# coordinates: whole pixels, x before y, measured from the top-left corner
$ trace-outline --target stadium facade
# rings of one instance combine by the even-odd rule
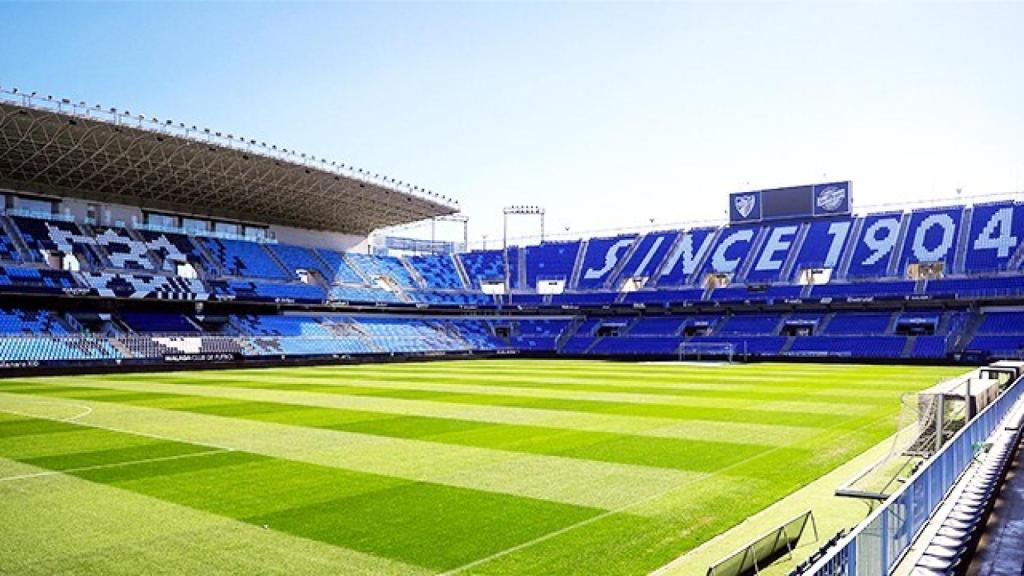
[[[304,361],[448,354],[516,354],[600,357],[675,357],[688,354],[741,356],[748,359],[801,358],[883,361],[976,362],[1019,356],[1024,345],[1024,313],[1017,308],[1024,294],[1024,205],[1011,201],[852,215],[849,182],[737,194],[730,198],[731,224],[454,253],[370,255],[365,239],[374,229],[449,215],[459,210],[454,202],[405,183],[241,138],[108,109],[5,91],[0,106],[0,286],[5,304],[0,315],[0,354],[5,366],[159,365],[171,362],[231,362]]]

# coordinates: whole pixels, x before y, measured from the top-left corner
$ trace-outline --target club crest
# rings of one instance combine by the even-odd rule
[[[744,218],[749,217],[753,211],[756,205],[756,196],[752,194],[734,197],[735,210]]]

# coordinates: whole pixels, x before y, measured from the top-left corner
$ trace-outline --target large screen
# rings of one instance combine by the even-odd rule
[[[850,181],[787,187],[730,194],[730,223],[745,223],[841,215],[849,214],[851,210],[851,203],[850,199],[851,185]]]

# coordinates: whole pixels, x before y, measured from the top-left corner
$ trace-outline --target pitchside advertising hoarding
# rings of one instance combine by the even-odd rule
[[[847,215],[851,213],[851,181],[836,182],[742,192],[730,194],[730,223],[757,223],[755,222]]]

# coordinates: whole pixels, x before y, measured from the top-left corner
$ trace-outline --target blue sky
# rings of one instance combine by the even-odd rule
[[[502,205],[539,204],[547,208],[549,231],[585,234],[654,222],[659,225],[723,217],[728,192],[833,179],[853,179],[855,206],[951,197],[959,187],[968,195],[1024,190],[1024,75],[1022,71],[1024,5],[1009,3],[786,3],[580,3],[209,4],[0,4],[0,84],[224,130],[378,171],[458,199],[471,220],[471,237],[500,237]],[[523,221],[512,230],[513,236],[534,230]]]

